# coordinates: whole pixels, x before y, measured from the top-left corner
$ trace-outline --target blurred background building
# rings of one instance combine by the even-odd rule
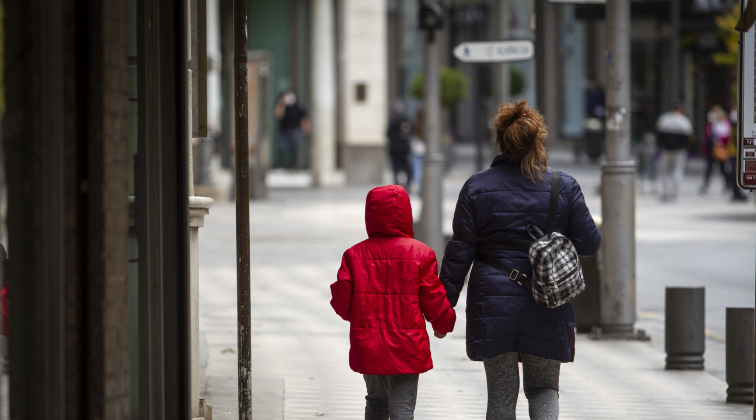
[[[294,91],[313,119],[311,133],[305,136],[295,168],[311,171],[313,183],[321,185],[358,184],[380,182],[387,164],[385,131],[392,106],[401,103],[407,116],[416,123],[422,117],[421,100],[417,87],[422,68],[422,33],[418,30],[417,15],[420,0],[291,0],[276,2],[249,1],[250,111],[250,131],[261,179],[267,170],[283,167],[279,153],[278,125],[273,111],[277,100],[288,88]],[[605,28],[603,4],[577,5],[541,2],[542,18],[536,20],[536,2],[529,0],[444,0],[445,22],[439,34],[443,52],[441,65],[452,69],[449,80],[461,79],[463,94],[444,103],[443,131],[445,144],[476,143],[488,151],[489,121],[500,101],[522,97],[540,109],[549,123],[552,144],[569,143],[584,151],[589,119],[603,120]],[[699,133],[703,131],[707,109],[714,103],[729,109],[734,106],[735,67],[714,57],[727,52],[726,33],[716,19],[733,12],[736,1],[668,0],[632,2],[632,138],[637,144],[645,133],[653,132],[656,118],[676,103],[683,102]],[[221,93],[229,89],[228,35],[224,28],[231,17],[227,2],[208,0],[208,117],[211,130],[218,135],[223,166],[231,167],[230,114],[221,110],[231,108]],[[500,39],[539,39],[536,61],[501,64],[462,63],[454,58],[451,50],[461,42]],[[540,59],[543,71],[536,70]]]

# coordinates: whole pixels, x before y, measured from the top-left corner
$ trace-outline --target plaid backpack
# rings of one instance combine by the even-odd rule
[[[494,243],[510,247],[522,248],[527,247],[533,270],[532,279],[497,260],[478,253],[477,260],[494,268],[501,272],[511,280],[530,290],[536,303],[547,308],[555,308],[571,301],[585,289],[585,284],[578,254],[570,240],[559,232],[554,232],[554,228],[559,194],[560,175],[558,171],[552,170],[552,186],[547,223],[546,233],[533,224],[528,225],[526,229],[529,235],[533,238],[533,242],[521,240],[490,240],[469,235],[455,233],[451,239],[466,242],[485,242]]]

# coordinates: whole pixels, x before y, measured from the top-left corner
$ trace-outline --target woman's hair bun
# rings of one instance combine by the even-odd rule
[[[495,133],[495,145],[507,160],[520,164],[523,175],[535,182],[539,179],[545,171],[548,164],[547,160],[545,144],[547,136],[547,130],[541,114],[527,105],[527,101],[523,99],[513,102],[503,102],[499,106],[497,115],[493,118],[492,123]]]

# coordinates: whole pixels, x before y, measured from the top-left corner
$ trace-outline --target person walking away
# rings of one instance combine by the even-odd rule
[[[424,111],[421,107],[416,112],[413,128],[413,134],[410,141],[411,153],[412,178],[415,186],[413,191],[418,195],[422,193],[422,185],[424,161],[425,156],[427,152],[427,148],[424,141]]]
[[[287,90],[281,96],[277,102],[275,109],[275,116],[279,123],[278,146],[278,161],[279,165],[288,169],[295,169],[299,168],[299,151],[304,135],[309,133],[309,121],[306,109],[299,103],[297,95],[291,90]]]
[[[690,120],[684,115],[683,106],[678,103],[672,110],[661,115],[657,120],[656,128],[660,151],[659,171],[661,176],[662,188],[661,201],[673,201],[677,198],[684,174],[684,170],[687,156],[687,146],[693,130]]]
[[[414,187],[414,192],[420,195],[422,186],[423,164],[424,158],[427,151],[427,148],[423,140],[415,135],[413,135],[410,140],[411,151],[410,154],[411,158],[412,176]]]
[[[712,107],[707,115],[708,120],[704,130],[704,135],[701,149],[701,153],[706,160],[706,168],[703,183],[699,189],[699,194],[707,194],[713,169],[715,163],[719,168],[724,180],[724,187],[725,191],[730,190],[730,178],[727,170],[725,164],[728,159],[726,151],[726,146],[729,140],[731,132],[731,125],[723,109],[718,104]]]
[[[412,125],[404,112],[403,105],[399,103],[396,104],[388,125],[387,134],[389,145],[389,152],[392,164],[395,184],[405,186],[408,190],[412,180],[412,173],[411,166],[409,161],[411,148],[410,141],[412,134]],[[401,173],[405,177],[403,183],[400,177]]]
[[[349,362],[351,369],[363,375],[367,389],[365,415],[366,420],[390,419],[397,420],[413,419],[416,400],[419,375],[433,368],[425,318],[430,322],[437,338],[442,338],[453,329],[457,317],[446,297],[445,290],[439,279],[436,256],[432,249],[413,238],[413,225],[411,204],[406,190],[397,184],[374,188],[367,194],[365,216],[368,238],[348,249],[343,255],[336,282],[331,285],[332,298],[331,304],[337,314],[350,323],[350,343]]]
[[[440,277],[452,306],[456,306],[468,272],[466,349],[468,357],[474,361],[483,361],[488,387],[487,420],[514,420],[519,388],[518,362],[522,363],[525,396],[528,400],[530,419],[548,420],[557,419],[559,411],[559,379],[561,363],[573,362],[575,354],[574,311],[572,301],[551,310],[537,304],[529,290],[478,258],[494,260],[530,277],[532,273],[527,244],[533,242],[526,230],[529,223],[545,229],[549,212],[553,169],[549,168],[545,146],[547,131],[542,115],[522,102],[502,103],[492,124],[495,130],[495,144],[499,152],[489,169],[471,176],[461,188],[453,220],[454,237],[474,236],[485,240],[477,243],[452,239],[446,246]],[[561,170],[554,230],[569,238],[580,256],[597,253],[601,236],[586,205],[579,183],[570,175]]]

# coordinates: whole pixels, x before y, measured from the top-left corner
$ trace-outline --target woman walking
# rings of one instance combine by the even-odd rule
[[[546,227],[551,187],[552,170],[548,168],[545,144],[547,133],[542,116],[523,101],[514,103],[503,103],[493,121],[496,146],[500,153],[494,160],[490,168],[469,178],[461,189],[454,216],[453,227],[455,235],[483,238],[478,243],[453,240],[447,244],[441,272],[441,278],[452,306],[456,305],[468,271],[472,264],[467,295],[467,354],[470,359],[484,362],[488,388],[487,419],[514,419],[519,386],[518,362],[522,362],[525,395],[529,400],[530,419],[557,419],[559,410],[558,398],[560,363],[574,361],[575,346],[573,306],[571,302],[554,309],[538,306],[529,291],[494,268],[475,259],[482,256],[499,261],[530,277],[533,270],[528,255],[527,242],[531,239],[526,231],[528,223],[542,228]],[[580,255],[591,255],[597,251],[601,238],[584,200],[579,184],[571,175],[562,172],[554,231],[561,233],[570,239]]]
[[[699,189],[700,194],[707,194],[714,165],[718,165],[724,181],[724,191],[729,191],[732,180],[726,168],[726,163],[729,159],[726,149],[731,133],[732,127],[727,115],[721,106],[716,105],[712,107],[707,116],[708,120],[705,126],[703,140],[701,144],[701,154],[706,160],[707,165],[705,170],[703,183]]]

